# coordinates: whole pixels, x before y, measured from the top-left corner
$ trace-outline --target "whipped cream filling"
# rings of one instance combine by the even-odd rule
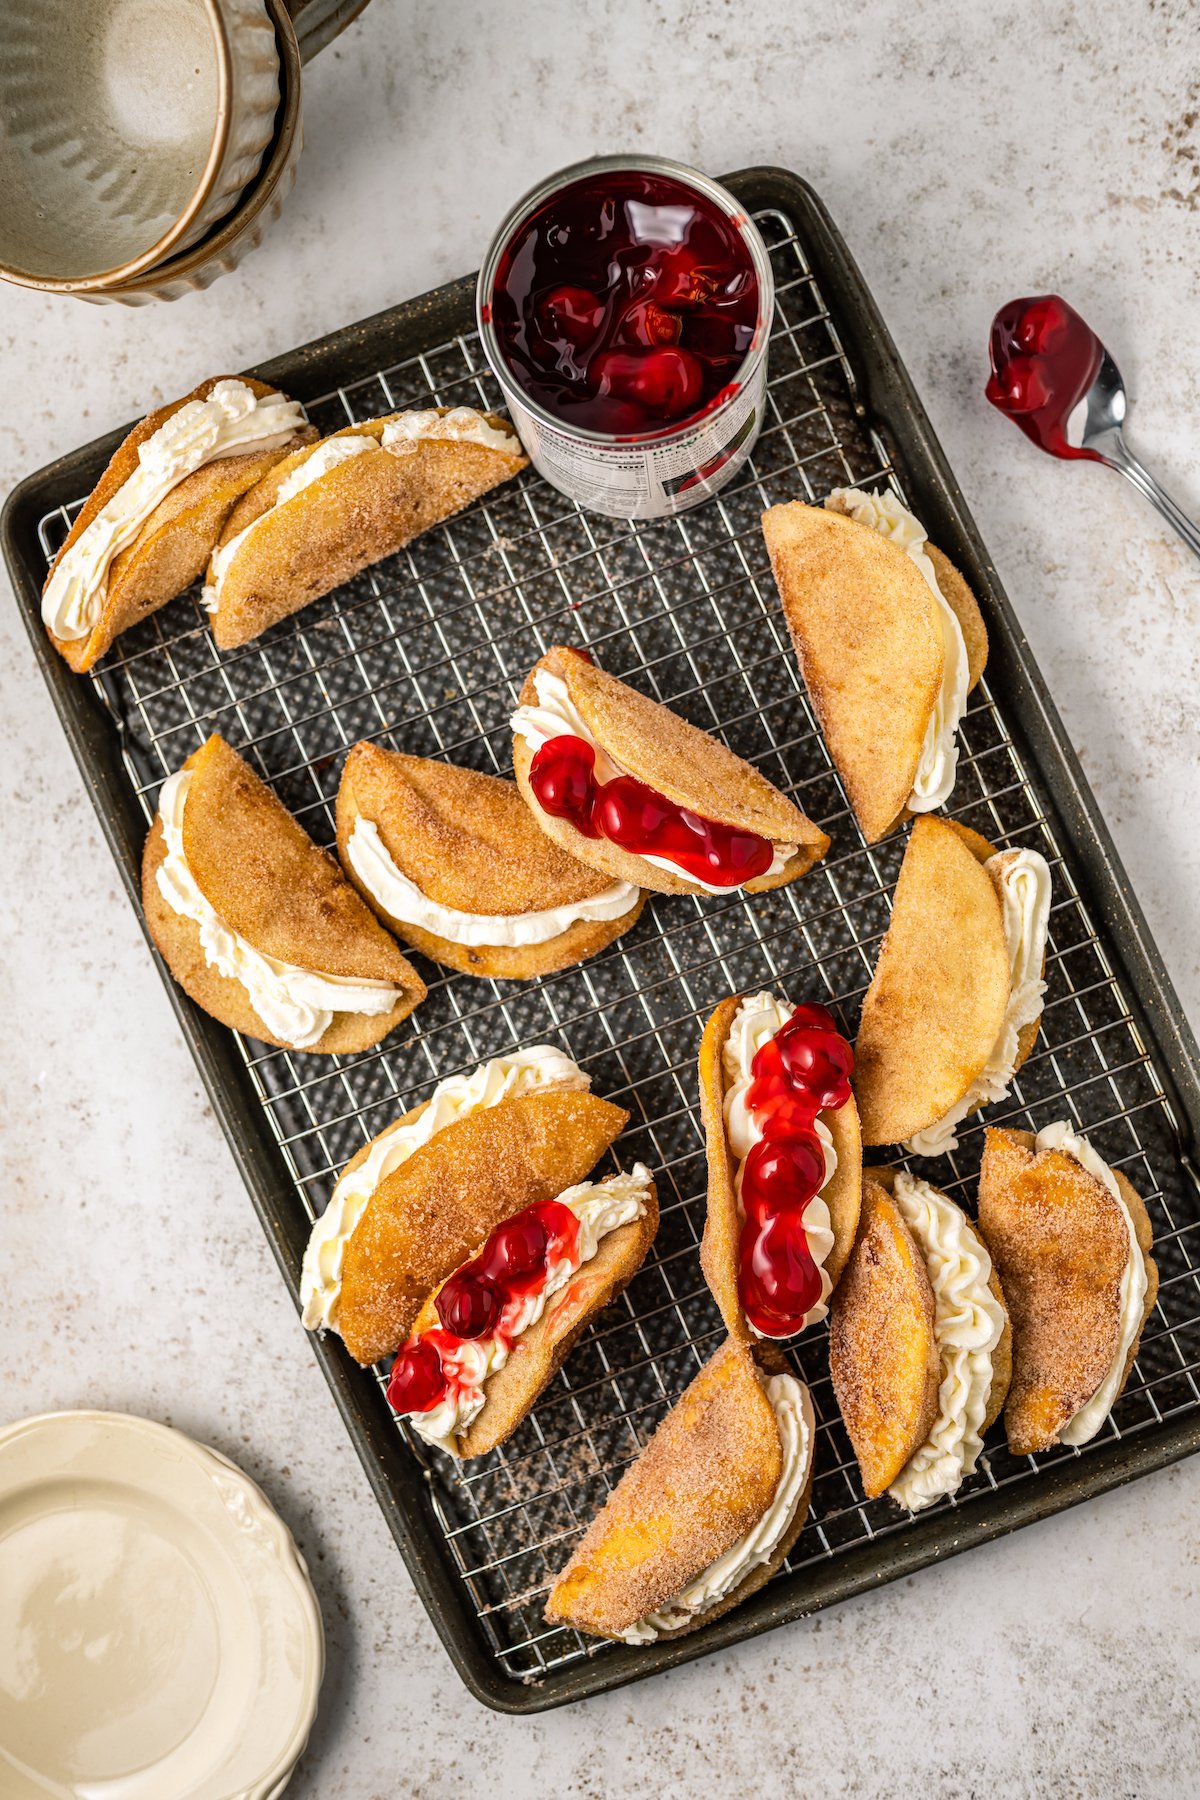
[[[982,1429],[993,1382],[993,1355],[1005,1329],[1005,1312],[988,1286],[993,1267],[987,1249],[961,1210],[924,1181],[899,1171],[892,1194],[923,1255],[935,1301],[934,1331],[941,1369],[937,1416],[925,1442],[918,1448],[888,1491],[894,1499],[914,1513],[956,1490],[975,1467],[982,1448]]]
[[[206,583],[201,596],[203,606],[210,614],[217,611],[225,579],[234,558],[247,539],[281,507],[338,466],[365,453],[380,451],[379,441],[370,434],[352,434],[328,439],[319,445],[281,482],[273,504],[213,553],[210,565],[211,580]]]
[[[375,822],[359,814],[347,845],[347,861],[366,891],[387,916],[463,946],[509,947],[540,945],[560,936],[578,921],[607,921],[627,913],[636,904],[639,888],[620,880],[596,895],[552,907],[516,914],[480,914],[464,912],[432,900],[397,866],[383,842]]]
[[[662,1632],[678,1629],[723,1600],[756,1568],[770,1559],[793,1522],[808,1478],[815,1435],[815,1422],[808,1388],[790,1373],[771,1376],[765,1388],[776,1418],[783,1459],[782,1473],[773,1498],[756,1525],[683,1589],[668,1606],[643,1616],[621,1634],[623,1641],[636,1645],[654,1641]]]
[[[93,630],[103,609],[112,561],[133,543],[154,511],[184,478],[213,461],[253,451],[265,451],[284,446],[305,422],[303,407],[275,392],[259,397],[243,381],[228,379],[217,382],[205,400],[193,399],[175,411],[138,449],[138,466],[55,563],[43,596],[41,617],[50,631],[65,642],[81,639]]]
[[[272,1034],[299,1051],[311,1047],[325,1034],[336,1013],[350,1012],[376,1016],[390,1012],[401,997],[401,990],[385,982],[331,975],[292,965],[259,952],[223,921],[199,888],[187,862],[183,842],[183,821],[192,772],[183,768],[167,779],[161,791],[159,808],[167,854],[155,874],[158,888],[171,909],[196,924],[207,963],[242,985],[257,1016]]]
[[[1129,1352],[1141,1327],[1148,1279],[1144,1256],[1138,1243],[1134,1224],[1113,1171],[1081,1134],[1076,1134],[1066,1121],[1058,1121],[1038,1132],[1036,1139],[1037,1152],[1056,1148],[1071,1156],[1108,1190],[1120,1210],[1129,1237],[1129,1256],[1121,1278],[1118,1345],[1111,1366],[1091,1399],[1081,1406],[1061,1430],[1060,1441],[1073,1446],[1083,1445],[1094,1437],[1110,1413],[1124,1379]]]
[[[1033,850],[999,852],[985,864],[1000,892],[1010,971],[1010,994],[1000,1033],[986,1064],[960,1100],[940,1120],[911,1136],[906,1147],[913,1153],[932,1157],[946,1154],[958,1148],[957,1126],[971,1113],[1005,1096],[1015,1073],[1021,1029],[1041,1017],[1047,983],[1042,978],[1051,900],[1051,878],[1045,859]]]
[[[461,406],[442,415],[434,409],[405,412],[385,424],[380,438],[369,432],[340,435],[325,440],[281,483],[273,505],[214,553],[211,565],[212,580],[204,588],[201,601],[210,614],[218,609],[221,590],[231,562],[247,537],[280,507],[342,463],[361,454],[386,450],[397,455],[412,454],[422,440],[448,440],[473,443],[511,455],[518,453],[514,436],[492,425],[483,414]]]
[[[337,1329],[345,1249],[378,1185],[440,1130],[459,1119],[520,1095],[549,1088],[582,1090],[590,1087],[590,1079],[569,1057],[555,1047],[543,1043],[488,1060],[473,1071],[442,1079],[416,1118],[398,1120],[375,1137],[361,1163],[341,1174],[322,1216],[315,1221],[303,1259],[300,1288],[303,1322],[307,1329]]]
[[[740,1209],[744,1159],[763,1134],[746,1104],[753,1077],[752,1064],[759,1050],[792,1016],[796,1008],[766,991],[742,1000],[722,1049],[725,1090],[724,1109],[727,1138],[737,1164],[734,1185]],[[808,1241],[809,1251],[821,1275],[821,1297],[805,1316],[801,1330],[825,1318],[832,1286],[824,1265],[835,1241],[824,1193],[837,1170],[838,1160],[831,1133],[823,1117],[817,1115],[815,1129],[825,1154],[825,1175],[821,1190],[807,1205],[801,1221]],[[747,1320],[751,1333],[760,1338],[764,1336]]]
[[[589,745],[596,754],[595,775],[598,782],[605,783],[627,772],[605,752],[595,739],[572,700],[565,682],[550,671],[538,668],[534,675],[537,704],[519,706],[511,718],[512,729],[535,753],[546,743],[559,736],[575,736]],[[647,854],[639,859],[684,879],[708,894],[719,895],[739,891],[733,887],[707,884],[669,859]],[[797,845],[775,844],[773,848],[773,859],[764,876],[779,874],[796,853]]]
[[[385,425],[382,436],[383,447],[397,454],[410,454],[421,440],[465,442],[512,456],[521,454],[519,441],[513,432],[493,425],[484,414],[470,407],[454,407],[442,414],[435,409],[412,410],[401,413]]]
[[[504,1366],[519,1339],[541,1318],[551,1298],[568,1284],[577,1271],[594,1258],[603,1239],[619,1228],[645,1216],[651,1172],[639,1162],[629,1173],[575,1185],[556,1196],[557,1203],[568,1208],[579,1221],[579,1236],[573,1254],[563,1256],[549,1266],[544,1281],[536,1291],[512,1303],[501,1316],[495,1335],[475,1340],[455,1340],[456,1348],[449,1353],[438,1346],[448,1390],[446,1397],[431,1409],[402,1415],[425,1442],[453,1453],[457,1436],[469,1429],[484,1405],[486,1380]]]
[[[944,659],[942,683],[926,733],[907,807],[912,812],[932,811],[946,802],[954,787],[958,756],[956,733],[968,700],[969,661],[959,620],[941,593],[934,567],[926,551],[927,537],[922,526],[890,487],[870,493],[855,489],[838,489],[825,499],[826,509],[851,517],[897,544],[917,566],[934,596],[941,632]]]

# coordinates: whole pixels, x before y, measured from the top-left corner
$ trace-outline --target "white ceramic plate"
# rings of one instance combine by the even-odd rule
[[[0,1431],[0,1791],[7,1800],[274,1800],[284,1789],[311,1730],[324,1663],[323,1631],[316,1599],[291,1536],[260,1490],[227,1459],[167,1427],[123,1413],[78,1412],[38,1416]]]

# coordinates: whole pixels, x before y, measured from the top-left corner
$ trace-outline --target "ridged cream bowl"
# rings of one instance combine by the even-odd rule
[[[234,270],[246,255],[255,249],[280,215],[284,202],[293,187],[303,140],[301,116],[301,58],[303,54],[284,0],[266,0],[277,34],[280,56],[280,104],[276,114],[275,134],[254,180],[245,188],[232,209],[198,241],[139,274],[98,288],[77,292],[76,298],[88,303],[139,306],[158,301],[170,301],[207,288],[215,279]]]
[[[0,274],[27,286],[81,293],[128,280],[196,242],[230,210],[256,174],[273,135],[279,96],[279,56],[274,25],[262,0],[41,0],[6,0],[0,82]]]

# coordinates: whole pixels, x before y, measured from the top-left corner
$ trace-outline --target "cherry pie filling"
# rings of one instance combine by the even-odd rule
[[[746,1106],[761,1135],[742,1162],[740,1195],[744,1218],[740,1241],[739,1297],[747,1318],[761,1336],[783,1338],[797,1334],[822,1296],[822,1271],[812,1254],[804,1224],[804,1212],[825,1184],[825,1149],[815,1127],[819,1112],[840,1109],[850,1099],[853,1051],[824,1006],[800,1005],[788,1020],[754,1055]]]
[[[590,839],[604,838],[632,854],[658,857],[678,867],[685,876],[712,887],[735,888],[768,872],[774,860],[774,845],[759,835],[713,821],[675,803],[631,775],[622,773],[605,782],[596,778],[596,749],[580,737],[564,734],[548,740],[534,753],[528,779],[537,803],[548,815],[565,820]]]
[[[499,260],[490,313],[504,358],[529,397],[567,424],[613,435],[636,437],[704,412],[737,388],[737,373],[753,343],[758,322],[759,287],[749,250],[734,220],[697,188],[657,172],[619,170],[575,181],[552,196],[519,227]]]
[[[474,1383],[460,1379],[460,1360],[464,1346],[490,1339],[508,1353],[528,1320],[530,1305],[546,1283],[553,1267],[576,1258],[580,1228],[575,1212],[555,1199],[530,1205],[495,1228],[478,1255],[460,1267],[441,1287],[434,1302],[439,1324],[409,1338],[397,1354],[388,1383],[387,1398],[396,1413],[426,1413]]]
[[[1042,449],[1062,459],[1096,459],[1095,451],[1071,447],[1066,438],[1066,421],[1092,385],[1103,355],[1103,345],[1080,315],[1058,295],[1046,295],[1012,301],[995,314],[990,337],[991,374],[985,387],[986,397]]]

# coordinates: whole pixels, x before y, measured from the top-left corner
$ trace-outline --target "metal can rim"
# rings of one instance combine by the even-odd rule
[[[480,339],[491,370],[507,395],[511,395],[542,425],[564,437],[601,446],[620,448],[649,444],[664,445],[685,438],[699,426],[717,417],[737,395],[731,393],[721,407],[714,407],[678,424],[671,424],[634,437],[597,431],[567,424],[531,398],[502,358],[491,316],[491,298],[500,257],[521,224],[546,200],[563,188],[590,175],[626,170],[663,174],[694,188],[716,204],[737,228],[747,246],[758,283],[759,303],[754,340],[732,379],[739,391],[768,347],[774,304],[774,277],[767,248],[756,224],[731,192],[714,179],[684,163],[663,157],[617,154],[580,160],[543,179],[511,207],[494,234],[479,270],[476,289],[476,321]]]

